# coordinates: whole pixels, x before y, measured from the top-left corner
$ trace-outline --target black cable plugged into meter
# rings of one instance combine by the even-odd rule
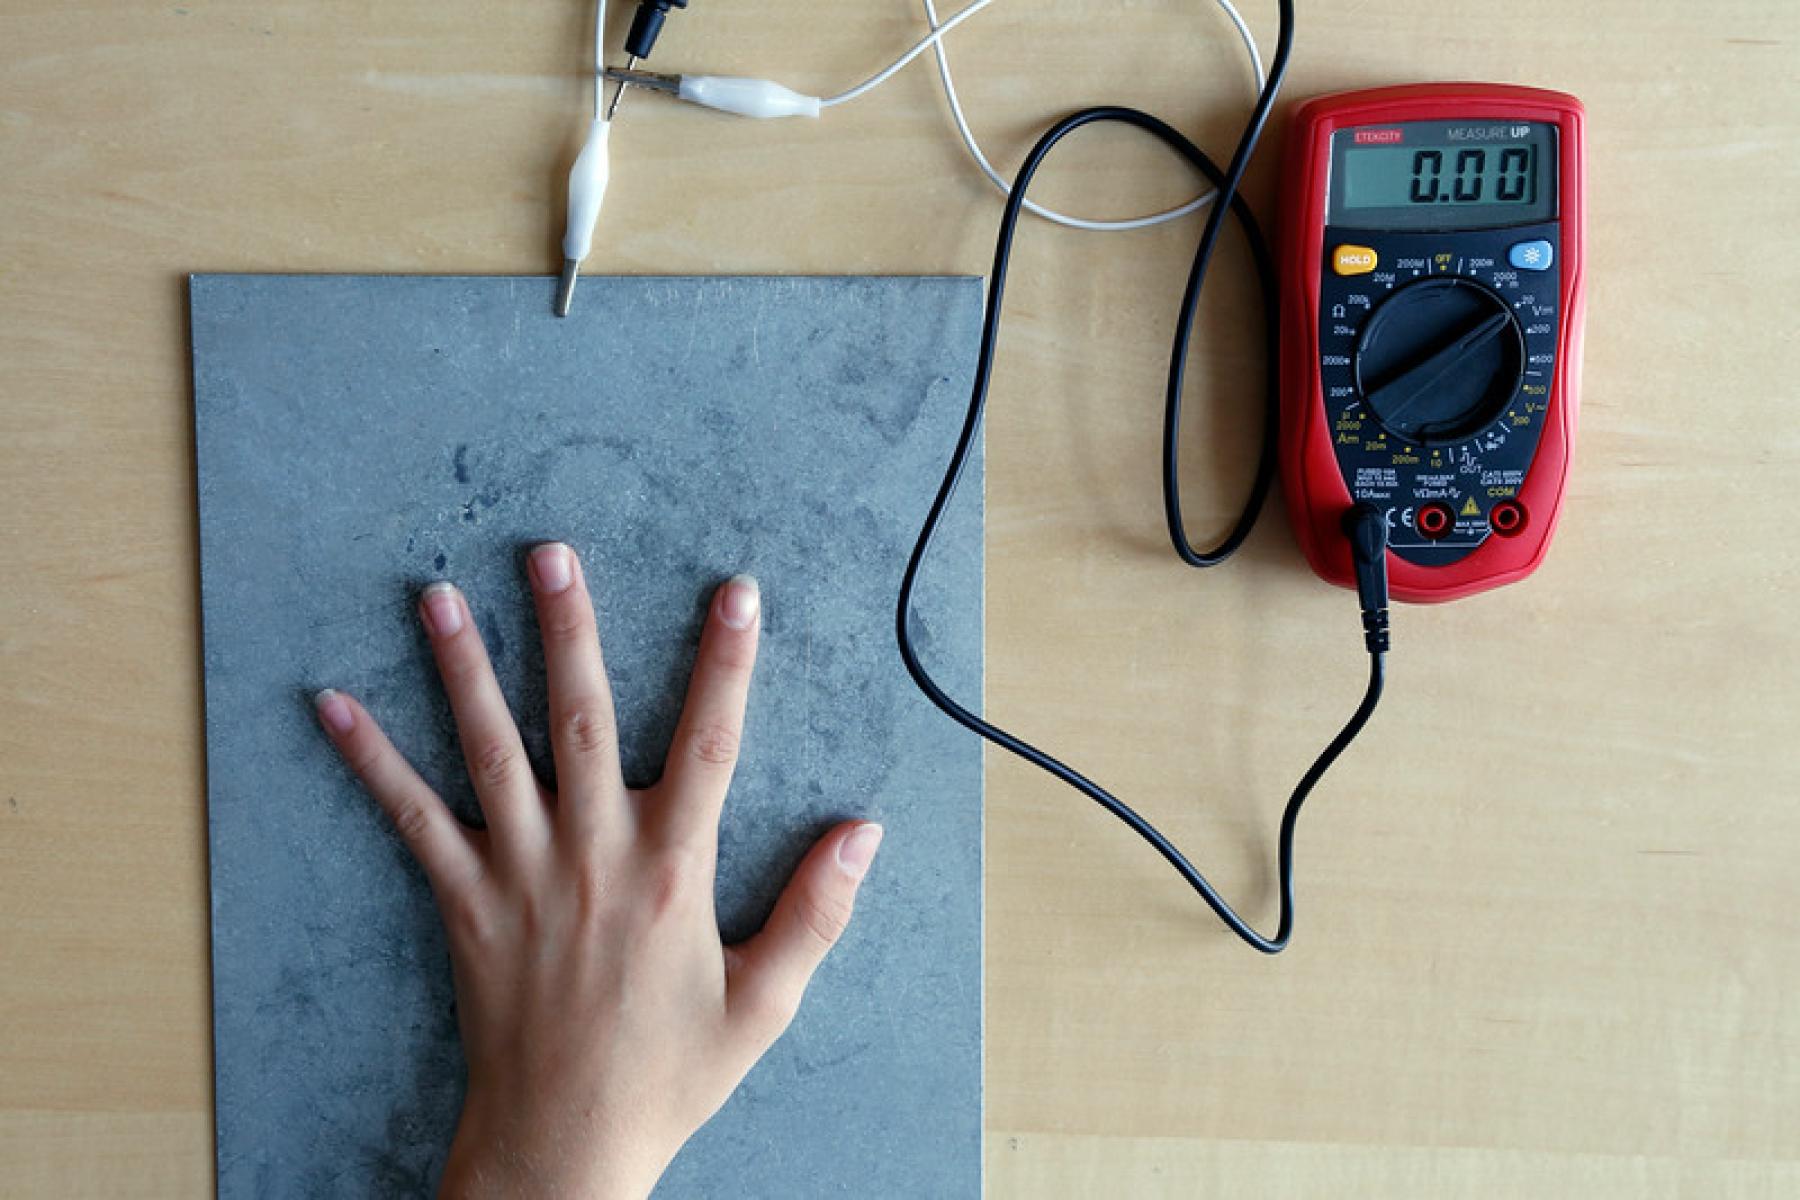
[[[1218,565],[1238,550],[1254,527],[1274,477],[1279,405],[1279,312],[1275,271],[1264,236],[1238,189],[1286,73],[1292,48],[1294,17],[1292,0],[1280,0],[1279,40],[1268,78],[1227,169],[1223,171],[1186,136],[1152,115],[1126,107],[1089,107],[1063,119],[1039,138],[1013,182],[1000,227],[984,317],[978,362],[966,419],[949,464],[908,563],[897,603],[897,633],[902,657],[915,683],[937,707],[964,727],[1075,787],[1113,814],[1157,850],[1234,933],[1260,952],[1278,954],[1290,941],[1294,919],[1293,850],[1298,814],[1317,783],[1368,722],[1381,696],[1388,645],[1387,526],[1381,511],[1362,503],[1347,511],[1343,528],[1351,547],[1369,665],[1368,683],[1359,707],[1298,782],[1284,810],[1279,835],[1280,916],[1276,933],[1267,938],[1251,927],[1172,843],[1134,809],[1071,767],[970,711],[946,694],[921,663],[913,639],[913,596],[920,568],[969,458],[983,415],[991,379],[1012,242],[1030,183],[1050,150],[1075,130],[1097,123],[1125,123],[1151,133],[1190,161],[1218,189],[1193,261],[1176,323],[1167,386],[1162,461],[1165,510],[1172,544],[1185,563],[1201,568]],[[1236,217],[1253,256],[1264,302],[1266,371],[1262,446],[1248,498],[1234,526],[1216,547],[1202,552],[1189,543],[1181,510],[1178,474],[1180,421],[1186,357],[1201,290],[1227,211]]]

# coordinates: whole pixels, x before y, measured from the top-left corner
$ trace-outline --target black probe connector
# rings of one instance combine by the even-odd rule
[[[641,0],[632,22],[625,45],[626,53],[635,59],[648,59],[671,7],[686,8],[689,0]]]
[[[1381,509],[1367,502],[1359,502],[1345,513],[1342,524],[1351,549],[1353,569],[1362,617],[1366,648],[1371,655],[1386,653],[1389,648],[1389,592],[1386,562],[1388,531],[1386,517]]]

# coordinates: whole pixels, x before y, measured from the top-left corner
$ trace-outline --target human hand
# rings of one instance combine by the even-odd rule
[[[761,933],[737,946],[722,945],[713,909],[718,820],[735,763],[758,638],[760,603],[755,581],[740,576],[719,587],[710,605],[684,707],[661,781],[642,791],[627,790],[622,779],[614,714],[587,588],[577,557],[566,545],[535,547],[527,563],[544,645],[557,793],[548,792],[535,777],[465,600],[450,584],[433,584],[419,606],[488,828],[476,831],[460,823],[351,696],[328,690],[317,697],[318,716],[336,747],[391,819],[429,879],[446,926],[468,1069],[467,1098],[442,1182],[444,1195],[644,1197],[688,1137],[710,1118],[789,1023],[811,976],[851,917],[855,894],[881,840],[881,826],[853,820],[826,833],[797,868]]]

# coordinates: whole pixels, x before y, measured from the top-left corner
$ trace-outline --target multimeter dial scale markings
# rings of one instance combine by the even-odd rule
[[[1515,267],[1515,246],[1530,246],[1545,262],[1555,262],[1556,222],[1476,232],[1400,232],[1326,227],[1323,260],[1328,265],[1320,292],[1320,374],[1336,459],[1352,498],[1377,504],[1388,512],[1393,552],[1421,565],[1444,566],[1465,557],[1496,531],[1489,517],[1498,503],[1514,502],[1535,454],[1557,365],[1557,270]],[[1428,533],[1420,524],[1428,508],[1450,519]]]

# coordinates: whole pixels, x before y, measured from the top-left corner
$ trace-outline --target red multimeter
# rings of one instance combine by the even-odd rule
[[[1577,417],[1582,318],[1583,182],[1582,105],[1568,94],[1522,87],[1453,83],[1404,86],[1323,96],[1297,108],[1288,145],[1281,229],[1282,339],[1281,475],[1297,537],[1313,569],[1328,582],[1355,586],[1342,517],[1354,502],[1372,502],[1388,516],[1391,594],[1406,601],[1450,600],[1525,577],[1542,561],[1559,515]]]

